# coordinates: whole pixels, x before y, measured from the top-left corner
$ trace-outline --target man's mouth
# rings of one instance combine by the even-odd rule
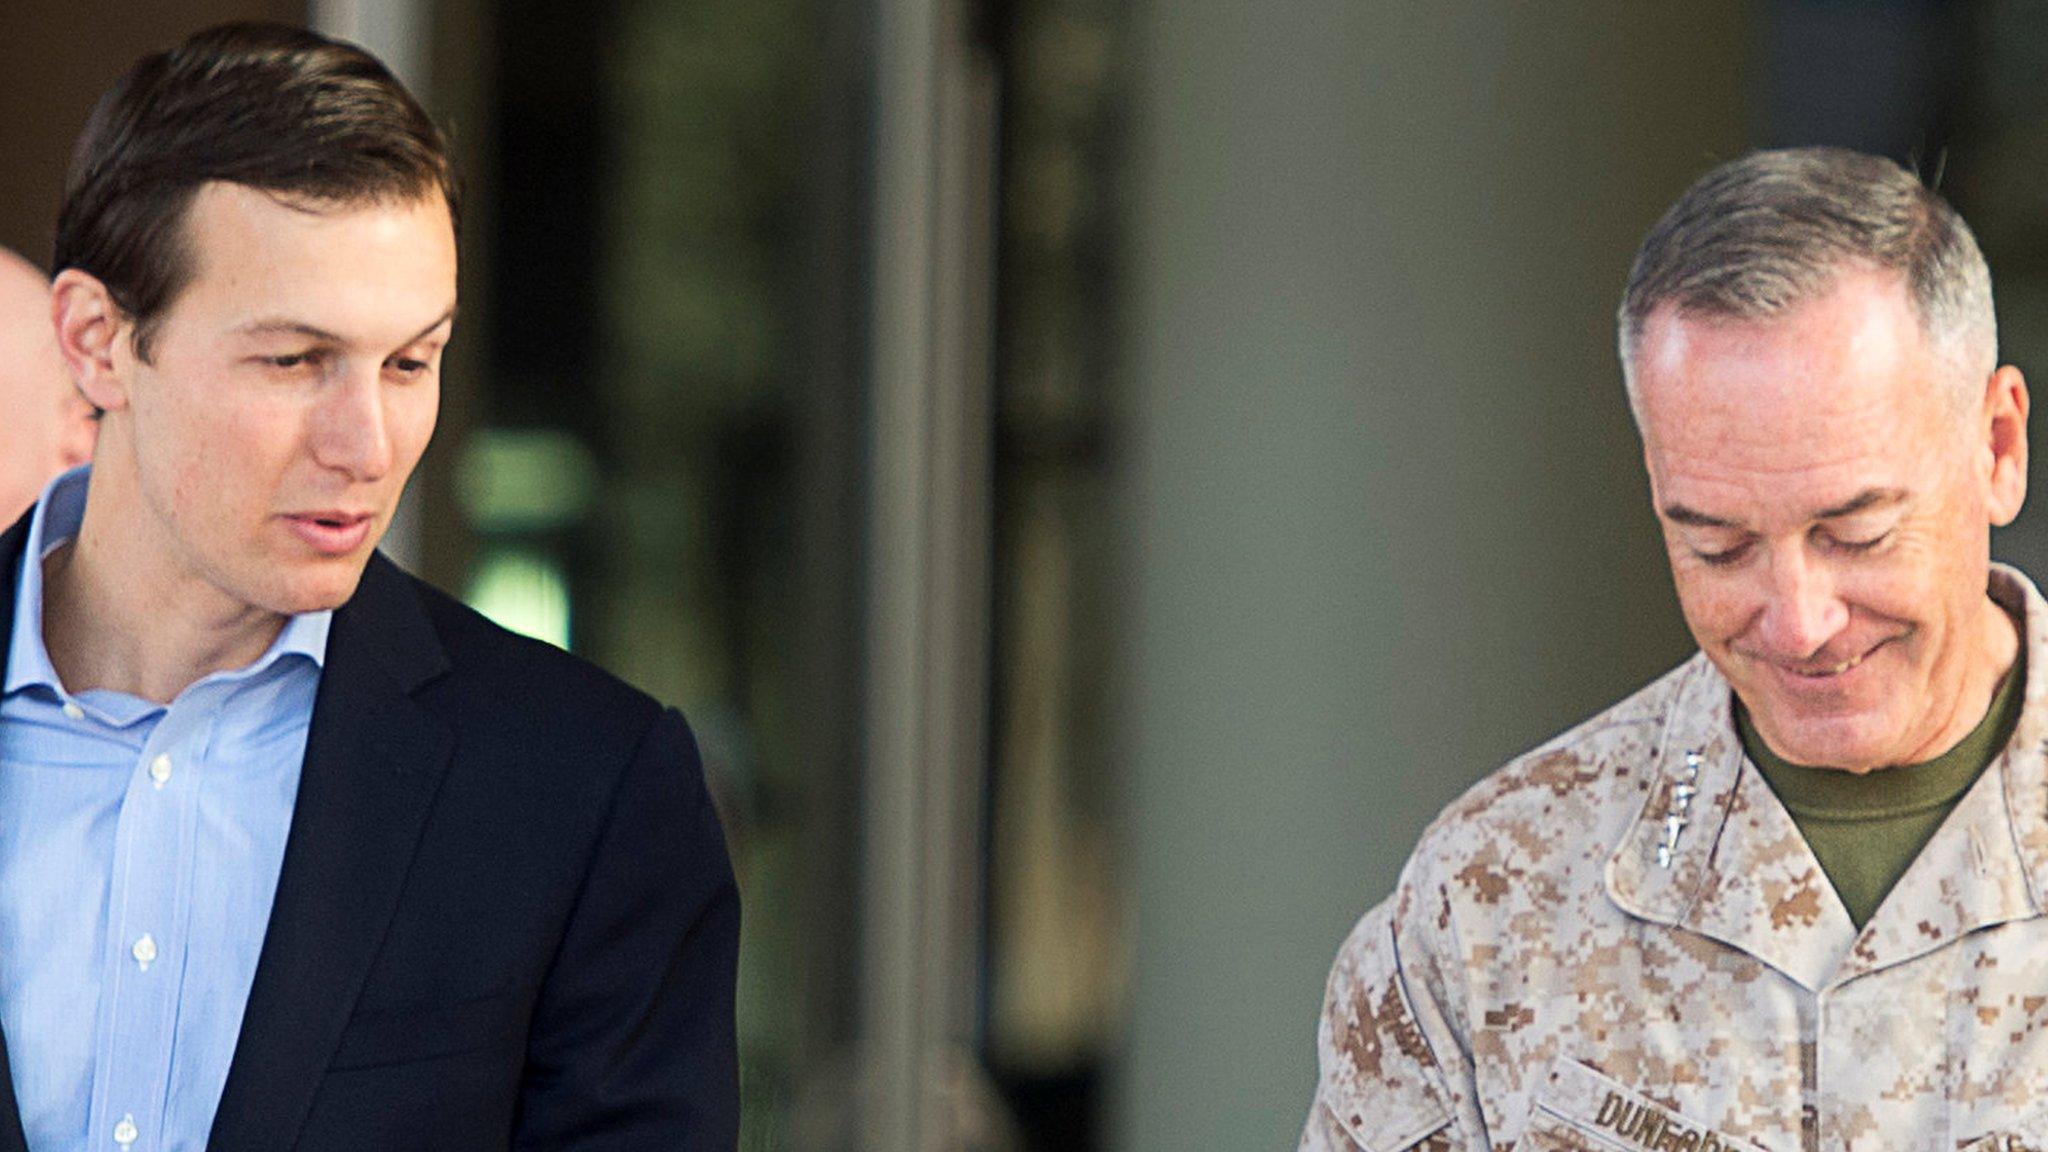
[[[318,552],[328,555],[341,555],[353,552],[366,541],[374,518],[371,513],[334,510],[323,510],[308,513],[287,515],[285,519],[299,538]]]
[[[1866,652],[1836,664],[1821,666],[1791,667],[1787,670],[1798,676],[1818,679],[1842,674],[1859,665],[1870,654]]]
[[[1821,682],[1846,674],[1859,666],[1890,642],[1889,636],[1857,654],[1842,660],[1828,663],[1809,662],[1803,663],[1792,663],[1764,658],[1766,663],[1770,664],[1789,677],[1808,681]]]
[[[289,515],[290,519],[307,522],[327,528],[349,528],[373,518],[370,512],[320,511]]]

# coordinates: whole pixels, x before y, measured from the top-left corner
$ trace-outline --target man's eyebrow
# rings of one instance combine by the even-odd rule
[[[236,329],[237,334],[251,336],[280,335],[296,335],[331,344],[345,344],[345,340],[339,335],[313,325],[283,317],[256,319]],[[405,342],[409,344],[419,341],[456,318],[458,308],[452,305],[447,311]]]
[[[1846,502],[1820,511],[1813,517],[1818,520],[1826,520],[1847,516],[1876,507],[1899,503],[1907,499],[1908,493],[1902,489],[1890,488],[1873,488],[1860,493]]]
[[[1848,516],[1877,507],[1903,502],[1909,496],[1905,490],[1893,488],[1873,488],[1864,491],[1844,502],[1818,511],[1811,519],[1818,520],[1829,520]],[[1665,506],[1662,511],[1665,518],[1675,523],[1693,527],[1741,530],[1745,528],[1742,524],[1699,511],[1683,504],[1673,503]]]
[[[282,318],[268,318],[252,321],[240,326],[235,330],[237,334],[253,336],[278,335],[298,335],[330,343],[342,343],[338,335],[309,324]]]
[[[1665,505],[1662,511],[1665,518],[1673,522],[1688,526],[1708,528],[1740,529],[1742,526],[1736,522],[1713,516],[1678,503]]]
[[[426,337],[444,325],[451,323],[457,318],[458,306],[452,303],[448,310],[435,320],[417,333],[407,344],[414,343]]]

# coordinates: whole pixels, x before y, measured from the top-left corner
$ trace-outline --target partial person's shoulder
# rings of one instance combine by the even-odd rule
[[[1476,783],[1439,815],[1423,834],[1411,864],[1451,866],[1453,875],[1478,855],[1495,855],[1505,845],[1527,865],[1550,854],[1550,850],[1567,843],[1602,852],[1611,849],[1652,789],[1659,742],[1688,678],[1701,672],[1706,658],[1698,654],[1614,705],[1514,759]]]

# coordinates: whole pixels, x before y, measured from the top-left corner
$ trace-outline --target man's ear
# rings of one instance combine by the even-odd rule
[[[1989,450],[1991,465],[1987,488],[1987,510],[1992,526],[2005,526],[2015,518],[2023,505],[2027,487],[2028,445],[2026,425],[2030,402],[2027,386],[2019,369],[2007,364],[1996,370],[1988,380],[1983,410],[1986,426],[1985,447]]]
[[[103,282],[92,275],[74,268],[59,273],[51,286],[52,316],[59,350],[83,399],[101,411],[119,411],[128,405],[126,366],[132,362],[131,320],[118,305]]]

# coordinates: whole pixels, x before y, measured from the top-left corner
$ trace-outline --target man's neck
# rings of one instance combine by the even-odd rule
[[[164,551],[147,545],[148,533],[116,530],[110,512],[120,497],[111,483],[104,499],[97,474],[78,536],[43,558],[43,640],[52,665],[67,691],[111,690],[166,705],[207,674],[244,667],[260,658],[288,622],[282,615],[231,602],[202,578],[173,571]]]
[[[1930,761],[1952,750],[1982,722],[2000,686],[2018,658],[2022,640],[2020,626],[2002,606],[1987,596],[1983,602],[1979,656],[1959,671],[1960,689],[1951,696],[1951,713],[1932,739],[1911,759],[1915,764]]]

